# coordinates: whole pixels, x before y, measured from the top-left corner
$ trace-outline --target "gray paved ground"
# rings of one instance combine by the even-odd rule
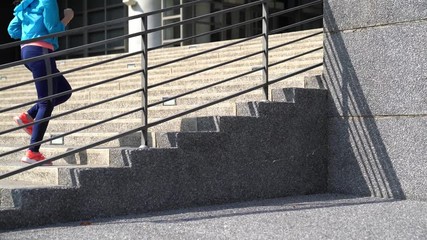
[[[224,205],[163,212],[106,219],[98,219],[87,222],[78,222],[32,229],[24,229],[0,233],[0,239],[4,240],[15,239],[157,239],[423,239],[427,239],[427,202],[407,201],[395,201],[367,198],[360,198],[338,195],[315,195],[310,196],[256,201]]]

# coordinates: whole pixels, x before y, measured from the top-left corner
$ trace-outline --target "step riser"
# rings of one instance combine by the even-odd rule
[[[90,136],[74,135],[64,136],[63,142],[66,145],[76,146],[75,145],[81,146],[94,143],[105,139],[113,136],[116,134],[105,135],[107,134],[99,135],[88,135]],[[97,147],[139,147],[141,144],[141,138],[140,134],[135,134],[133,135],[124,137],[120,139],[113,140],[109,142],[100,145]],[[21,135],[16,135],[12,136],[8,135],[3,135],[0,139],[0,145],[13,146],[24,146],[29,144],[29,136]],[[51,137],[50,135],[46,133],[45,138]]]
[[[220,124],[221,132],[178,132],[176,139],[178,148],[166,149],[125,149],[122,153],[123,160],[130,163],[131,168],[98,168],[75,171],[80,188],[46,189],[29,189],[16,192],[15,198],[22,198],[22,205],[15,205],[22,211],[30,211],[25,206],[38,206],[30,210],[34,217],[51,220],[48,216],[53,216],[55,221],[62,221],[71,217],[67,212],[62,215],[55,209],[73,209],[72,217],[80,219],[102,215],[129,214],[129,209],[136,213],[174,208],[250,200],[255,199],[326,193],[327,189],[326,139],[327,118],[325,109],[319,109],[317,104],[326,107],[327,92],[309,92],[309,97],[301,90],[294,90],[296,109],[302,109],[296,117],[283,114],[280,103],[274,103],[270,107],[266,101],[254,105],[260,107],[259,112],[275,113],[268,117],[226,118]],[[3,212],[0,216],[0,223],[7,223],[11,217]],[[25,218],[28,222],[33,219]]]
[[[58,173],[57,169],[49,167],[42,167],[38,168],[35,168],[30,170],[13,176],[9,178],[8,179],[8,180],[13,181],[28,181],[38,183],[43,186],[44,185],[58,185],[59,183],[58,177]],[[4,174],[18,169],[17,167],[0,166],[0,174]]]
[[[261,50],[263,49],[259,46],[251,48],[243,49],[237,49],[235,50],[231,49],[226,52],[222,52],[204,55],[188,59],[181,62],[183,64],[170,64],[182,69],[188,64],[210,65],[216,63],[231,60],[237,57],[247,55]],[[269,58],[271,62],[279,61],[285,57],[296,55],[323,45],[322,41],[316,41],[289,47],[283,47],[270,52]],[[123,59],[116,62],[106,64],[102,66],[91,67],[90,70],[84,70],[82,71],[91,72],[97,71],[104,72],[115,72],[112,70],[121,70],[126,69],[130,71],[134,70],[134,67],[140,67],[140,59],[134,59]],[[10,79],[17,79],[15,77],[31,79],[32,76],[28,70],[21,66],[15,68],[0,70],[0,76],[8,78],[3,81],[10,81]],[[172,59],[182,57],[182,54],[159,58],[149,57],[149,66],[154,66],[171,60]],[[89,61],[83,61],[77,64],[59,64],[58,68],[64,71],[92,63],[94,63]],[[298,60],[306,61],[312,59],[317,59],[322,57],[322,52],[318,51],[298,58]],[[252,57],[252,62],[260,62],[260,56]],[[247,64],[251,64],[248,58]],[[131,67],[127,64],[132,64],[132,67]]]
[[[54,161],[53,165],[77,165],[100,166],[110,166],[110,157],[109,149],[89,149],[84,151],[74,154],[58,160]],[[3,164],[14,164],[19,163],[21,158],[25,155],[25,151],[20,151],[0,158],[0,162]],[[50,148],[42,146],[40,150],[46,158],[49,158],[61,154],[65,153],[69,150],[73,150],[70,148]],[[10,151],[15,149],[13,148],[7,148],[3,147],[1,151]]]
[[[177,81],[177,82],[165,85],[167,88],[158,87],[149,90],[149,101],[154,102],[159,101],[162,97],[169,96],[174,96],[206,85],[217,81],[219,80],[205,79],[198,79],[184,82]],[[212,87],[186,96],[186,98],[211,93],[221,92],[221,93],[238,91],[246,89],[258,84],[261,84],[263,80],[261,76],[254,76],[251,77],[236,79],[228,83]],[[125,87],[129,90],[124,90],[123,86],[116,89],[122,88],[122,91],[116,90],[111,91],[110,86],[119,86],[117,85],[109,85],[96,88],[96,89],[104,91],[98,92],[93,89],[81,91],[74,93],[67,104],[77,100],[101,100],[122,94],[140,87],[140,85],[129,85]],[[7,93],[1,94],[0,104],[4,107],[9,107],[35,100],[36,94],[34,90],[28,91],[24,91],[20,90],[21,95],[25,94],[29,97],[25,97],[13,98],[17,93]],[[275,87],[279,86],[288,87],[304,87],[304,75],[296,77],[293,77],[273,85]],[[140,97],[142,94],[136,93],[122,99],[125,99],[131,97]],[[316,74],[321,72],[321,70],[311,70],[309,74]],[[275,76],[271,74],[271,78],[275,79]],[[299,82],[298,85],[294,83]],[[122,101],[120,99],[116,101]]]
[[[113,123],[109,122],[81,131],[82,132],[86,133],[109,132],[116,132],[114,131],[123,132],[135,128],[140,127],[142,120],[138,122],[133,121],[128,123]],[[61,133],[68,132],[96,123],[96,120],[91,123],[72,123],[74,122],[61,123],[61,121],[50,121],[48,128],[48,132],[54,132]],[[16,126],[12,125],[12,124],[8,126],[0,125],[0,131],[7,130]],[[13,131],[16,133],[21,133],[22,129],[18,131]]]
[[[198,98],[203,97],[207,93],[213,95],[217,93],[241,91],[262,83],[261,78],[251,84],[240,83],[215,86],[198,92],[193,93],[181,98],[191,98],[194,96]],[[162,89],[158,88],[150,89],[149,92],[149,98],[152,102],[161,100],[165,96],[172,96],[184,93],[204,86],[208,83],[204,84],[199,81],[194,81],[195,84],[187,85],[178,85],[181,87]],[[98,99],[97,100],[105,99],[120,95],[126,93],[126,91],[107,91],[99,92],[89,91],[91,92],[84,91],[74,92],[70,101],[77,100],[81,101],[84,100]],[[0,101],[1,106],[12,106],[18,104],[36,100],[35,95],[37,94],[34,92],[30,92],[26,97],[22,97],[16,98],[16,95],[8,94],[10,95],[2,94],[2,98]],[[140,97],[143,95],[141,93],[137,93],[129,96],[126,98],[133,97]]]
[[[231,66],[227,68],[222,68],[200,73],[199,74],[181,79],[181,84],[186,82],[202,78],[213,79],[225,79],[251,70],[255,67],[262,67],[261,61],[259,64],[253,64],[246,66],[236,65],[235,67]],[[151,71],[149,73],[149,85],[152,84],[162,82],[166,80],[181,76],[182,76],[204,68],[193,65],[184,69],[178,69],[172,68],[164,70],[160,70],[162,73]],[[103,80],[119,76],[117,73],[120,69],[110,74],[102,73],[95,75],[88,75],[89,73],[82,72],[83,76],[66,77],[74,89],[80,87]],[[141,86],[141,76],[130,76],[116,81],[93,87],[90,89],[103,89],[107,90],[114,89],[129,89],[129,86]],[[281,75],[285,72],[291,72],[323,61],[321,57],[318,60],[293,64],[280,65],[270,68],[270,75]],[[32,83],[14,89],[18,91],[26,90],[26,91],[34,89],[34,84]],[[0,87],[12,85],[4,82],[0,83]],[[79,81],[74,81],[74,79],[82,79]],[[213,76],[222,76],[220,77],[213,78]],[[261,74],[257,72],[252,74]],[[24,79],[26,80],[32,80],[31,79]]]

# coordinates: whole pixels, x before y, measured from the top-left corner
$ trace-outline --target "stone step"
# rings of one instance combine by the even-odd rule
[[[260,82],[249,85],[221,86],[220,87],[212,88],[193,93],[176,99],[176,105],[192,104],[201,103],[205,103],[219,98],[228,96],[232,94],[252,87],[261,84]],[[110,91],[112,92],[94,92],[92,95],[91,92],[87,93],[79,92],[65,104],[78,103],[82,103],[87,104],[124,94],[125,92]],[[149,92],[149,103],[155,103],[161,101],[165,97],[172,97],[195,89],[195,87],[183,86],[181,88],[167,89],[160,91],[156,91],[156,88]],[[3,108],[16,106],[18,104],[25,103],[31,101],[35,101],[34,97],[21,97],[14,99],[10,97],[0,99],[0,104]],[[141,98],[142,94],[133,94],[125,98],[119,99],[115,101],[122,101],[141,102]],[[261,90],[260,90],[235,98],[235,100],[246,99],[251,96],[256,97],[261,94]]]
[[[202,75],[184,78],[179,80],[152,88],[149,89],[149,93],[156,94],[163,91],[169,91],[170,88],[185,87],[194,88],[204,86],[208,84],[217,82],[237,75],[239,73],[224,73],[226,74]],[[121,79],[117,81],[108,83],[101,85],[78,91],[84,93],[86,97],[96,95],[96,92],[101,91],[106,91],[110,92],[115,91],[129,91],[141,88],[140,78],[134,78],[132,79]],[[0,93],[1,99],[13,96],[18,96],[18,99],[24,95],[29,95],[35,99],[35,90],[34,86],[27,85],[15,89],[11,89]],[[262,81],[261,71],[258,71],[247,76],[232,80],[230,82],[219,85],[222,86],[244,84],[251,84],[255,81]],[[291,81],[303,81],[305,76],[318,75],[322,73],[322,67],[314,69],[300,75],[294,76]],[[76,89],[84,86],[101,80],[99,79],[92,82],[88,81],[88,82],[71,83],[73,88]],[[157,81],[152,81],[149,78],[148,85],[151,86],[154,84],[168,80],[173,78],[173,75]],[[270,72],[270,81],[285,74],[278,74],[274,72]],[[284,73],[290,73],[298,69],[287,70],[283,68]]]
[[[51,120],[53,122],[67,121],[80,120],[98,120],[110,118],[118,114],[127,112],[123,109],[119,112],[115,113],[107,110],[109,109],[107,108],[103,109],[89,109],[81,112],[77,112],[72,114],[67,115]],[[200,104],[196,105],[172,106],[163,106],[150,108],[148,113],[149,119],[160,119],[174,115],[200,106]],[[233,115],[235,112],[235,108],[233,103],[229,102],[217,104],[190,114],[189,115],[193,116],[218,115],[216,114]],[[12,118],[19,113],[6,113],[1,115],[1,122],[5,123],[3,126],[8,128],[13,127],[13,123]],[[134,113],[122,118],[123,119],[140,119],[141,113]],[[56,116],[55,111],[53,116]]]
[[[160,86],[155,88],[149,89],[149,99],[155,99],[155,101],[165,96],[172,96],[202,87],[214,82],[207,79],[201,80],[194,80],[189,83],[189,82],[171,85],[167,84],[162,87]],[[202,94],[212,94],[217,93],[232,92],[246,89],[257,84],[262,83],[262,76],[258,77],[253,77],[250,79],[241,79],[217,85],[204,90]],[[0,105],[3,106],[12,106],[18,103],[23,103],[36,100],[36,90],[18,90],[20,91],[6,92],[1,94]],[[72,101],[75,99],[83,100],[96,99],[104,99],[119,95],[126,93],[126,90],[109,90],[111,91],[102,90],[98,91],[82,90],[73,93],[72,98],[68,101]],[[140,93],[131,96],[142,96],[142,94]],[[191,95],[197,95],[197,92]],[[219,81],[223,79],[218,79]],[[135,88],[140,86],[135,86]]]
[[[0,181],[0,205],[3,205],[3,209],[5,207],[4,204],[7,208],[10,203],[5,199],[2,199],[2,194],[4,193],[3,191],[20,189],[39,188],[44,187],[42,188],[55,187],[58,185],[50,184],[46,183],[42,184],[36,182],[21,180],[17,179],[13,180],[3,179],[1,180]],[[12,207],[14,206],[9,206]]]
[[[105,111],[105,109],[88,109],[80,111],[79,111],[72,114],[66,115],[55,119],[66,120],[96,120],[109,118],[128,112],[128,110],[124,109],[118,109],[113,112],[114,111]],[[3,113],[0,115],[2,120],[0,121],[4,122],[7,122],[12,121],[12,118],[20,113],[21,112],[18,111],[14,112],[9,112]],[[128,116],[127,114],[126,119],[138,118],[138,119],[142,118],[140,113],[134,113],[129,115]],[[62,112],[55,109],[52,115],[53,116],[62,113]]]
[[[202,50],[209,49],[216,46],[223,45],[227,43],[236,41],[236,40],[227,41],[214,43],[200,44],[189,46],[179,47],[175,47],[172,54],[169,49],[161,49],[150,52],[149,57],[150,60],[155,61],[159,59],[171,59],[171,56],[181,56],[186,53],[196,52]],[[304,31],[296,33],[291,33],[271,35],[269,38],[270,47],[275,46],[275,45],[309,35],[316,32],[319,32],[320,29],[313,29],[315,30]],[[78,66],[103,59],[113,58],[122,54],[116,54],[104,56],[90,57],[78,59],[62,60],[58,61],[59,67],[71,67]],[[255,39],[235,46],[231,46],[227,49],[234,51],[240,49],[244,50],[249,49],[257,48],[261,43],[261,39]],[[322,40],[322,33],[316,36],[293,44],[293,46],[297,46],[299,44],[304,44],[312,42],[314,43]],[[134,62],[140,60],[140,56],[135,56],[128,59]],[[7,70],[0,70],[0,74],[5,71],[7,72]]]
[[[244,109],[258,111],[260,115],[251,114],[245,117],[221,117],[218,132],[181,132],[176,135],[177,148],[126,148],[121,151],[121,155],[130,167],[108,168],[58,166],[57,176],[54,171],[44,174],[53,177],[39,179],[49,185],[56,183],[65,187],[58,188],[20,189],[14,192],[9,191],[11,198],[20,199],[26,205],[20,205],[18,201],[12,206],[1,203],[5,207],[15,207],[26,220],[43,219],[52,220],[47,216],[54,216],[58,222],[70,216],[65,213],[55,214],[55,210],[68,208],[73,210],[72,217],[80,219],[84,216],[96,217],[100,215],[129,214],[129,209],[140,212],[188,206],[190,204],[199,205],[288,196],[323,193],[327,191],[327,165],[324,160],[327,154],[325,132],[327,128],[327,118],[326,111],[327,91],[291,89],[274,92],[280,102],[249,102]],[[12,217],[11,213],[0,209],[0,224],[10,223],[11,218],[18,223],[23,223]],[[294,111],[288,113],[290,102],[294,105]],[[1,199],[7,197],[3,188]],[[29,205],[38,207],[33,209],[24,208]],[[71,184],[79,182],[78,187]],[[49,169],[54,167],[39,167]]]
[[[73,171],[75,169],[86,169],[90,167],[95,168],[106,168],[105,166],[67,165],[58,165],[54,161],[53,166],[43,166],[34,168],[7,178],[8,183],[12,185],[21,185],[24,183],[38,186],[42,187],[53,186],[75,186],[77,183],[77,176],[74,176]],[[0,165],[0,174],[4,174],[13,171],[29,165],[24,163],[14,163],[16,164],[4,165]],[[0,181],[0,185],[5,185],[1,179]]]
[[[135,118],[133,119],[128,119],[114,120],[114,122],[110,122],[89,128],[80,132],[85,133],[91,133],[95,134],[99,132],[105,132],[118,131],[122,132],[136,128],[142,126],[142,120]],[[95,120],[51,120],[48,128],[47,132],[61,133],[68,132],[87,126],[91,124],[96,124],[100,119]],[[179,131],[180,127],[180,119],[176,119],[176,121],[163,123],[159,126],[157,126],[150,128],[150,131],[155,131],[159,130],[164,131]],[[2,131],[16,127],[14,123],[12,121],[8,122],[0,122],[0,131]],[[148,123],[158,122],[164,118],[149,118]],[[18,130],[11,133],[22,133],[22,130]]]
[[[94,143],[114,136],[120,133],[118,132],[86,133],[82,133],[78,132],[64,137],[63,141],[65,145],[81,146]],[[139,147],[141,144],[141,133],[135,133],[130,135],[117,139],[111,141],[100,145],[97,147]],[[29,142],[29,137],[26,133],[22,132],[23,133],[11,133],[0,136],[0,146],[26,146]],[[51,133],[45,134],[45,139],[49,138],[53,135],[57,135],[61,133],[49,132]]]
[[[59,185],[59,167],[53,166],[48,167],[44,166],[42,167],[38,167],[16,175],[12,176],[7,179],[9,181],[20,181],[29,182],[33,184],[36,184],[40,186],[54,186]],[[28,166],[28,164],[22,163],[16,163],[13,165],[0,165],[0,174],[5,174],[23,167]]]
[[[182,61],[192,62],[203,65],[204,64],[212,64],[218,62],[222,62],[230,60],[257,52],[262,51],[262,45],[260,44],[254,48],[248,49],[228,49],[228,48],[216,51],[193,57],[189,57],[201,51],[186,54],[189,58]],[[269,52],[269,58],[271,62],[279,61],[286,57],[298,55],[322,46],[322,39],[319,40],[291,46],[280,47]],[[160,58],[154,61],[150,62],[151,59],[149,57],[149,66],[154,66],[163,63],[168,62],[172,60],[182,58],[183,54],[178,55],[165,57],[161,62]],[[315,57],[322,54],[322,51],[317,51],[300,57],[299,59],[309,59]],[[262,59],[259,55],[255,55],[252,61],[261,61]],[[139,60],[134,62],[139,64]]]
[[[204,77],[199,76],[189,77],[153,88],[149,89],[150,98],[157,95],[162,95],[180,89],[192,89],[220,81],[236,75],[237,74],[221,75],[216,74]],[[81,99],[90,99],[102,94],[101,99],[105,99],[105,95],[111,95],[116,92],[126,93],[126,91],[134,90],[141,87],[141,85],[138,78],[133,80],[133,82],[126,79],[121,80],[117,82],[109,83],[83,90],[73,93],[73,97],[69,100],[72,101],[76,98]],[[213,92],[218,91],[223,91],[223,88],[231,89],[262,82],[262,76],[260,72],[258,72],[221,84],[204,91],[209,91]],[[11,89],[6,91],[0,92],[0,101],[13,99],[12,103],[23,102],[27,101],[15,101],[21,99],[28,99],[35,100],[36,95],[34,86],[28,86],[15,89]],[[282,82],[286,85],[288,82],[303,81],[305,76],[314,75],[318,75],[322,73],[322,66],[302,74],[293,77]],[[88,82],[72,83],[74,89],[87,85],[89,81]],[[284,74],[275,74],[274,72],[270,74],[270,79],[274,79]],[[157,82],[149,80],[149,86],[154,84]],[[171,78],[161,80],[164,81]]]
[[[112,154],[110,148],[89,148],[91,149],[84,150],[61,159],[56,160],[53,165],[82,165],[105,166],[112,166],[114,159],[111,159],[110,155]],[[70,151],[78,147],[74,146],[52,145],[42,145],[39,152],[42,152],[47,159]],[[0,157],[0,165],[12,165],[18,163],[20,163],[20,159],[25,155],[25,150],[24,150],[13,153],[6,156]],[[22,145],[20,146],[0,146],[0,152],[3,153],[13,151]]]
[[[211,63],[201,63],[192,61],[190,62],[181,62],[178,64],[169,65],[159,68],[149,70],[148,74],[150,82],[160,81],[167,77],[173,75],[176,77],[219,64],[226,61],[218,61]],[[105,70],[97,70],[89,69],[64,75],[69,81],[73,85],[80,82],[95,82],[101,79],[107,79],[119,76],[136,70],[138,69],[128,69],[124,67],[119,68]],[[258,58],[253,60],[249,59],[241,61],[237,63],[233,63],[195,75],[194,77],[214,74],[219,71],[223,74],[227,74],[237,75],[237,73],[249,71],[253,68],[262,66],[262,59]],[[309,56],[305,58],[296,59],[280,65],[280,69],[291,70],[300,68],[314,64],[322,60],[322,55],[318,54],[317,56]],[[23,81],[28,81],[32,79],[31,74],[25,74],[21,75],[17,74],[11,74],[7,79],[0,82],[0,87],[5,87]],[[126,78],[139,83],[141,78],[139,74],[138,74],[127,77]],[[280,73],[277,69],[271,68],[271,73]],[[29,86],[34,87],[32,82],[24,86]],[[278,61],[270,60],[270,65]],[[99,73],[95,75],[90,73],[95,71]],[[287,57],[287,56],[280,58],[280,60]]]
[[[81,132],[89,132],[93,133],[102,132],[108,132],[117,131],[121,132],[141,126],[142,119],[120,119],[101,124],[90,128]],[[53,120],[49,121],[49,125],[48,130],[50,132],[69,132],[79,128],[85,127],[92,124],[95,124],[104,118],[100,118],[99,120]],[[15,123],[11,121],[6,122],[0,122],[0,131],[2,131],[16,127]],[[23,130],[17,130],[16,132],[20,133]]]

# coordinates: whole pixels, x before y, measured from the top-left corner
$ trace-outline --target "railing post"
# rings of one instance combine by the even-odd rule
[[[142,98],[142,107],[143,109],[141,118],[142,122],[142,126],[147,126],[148,120],[148,107],[147,109],[148,101],[148,92],[147,88],[148,84],[148,68],[147,70],[148,62],[148,52],[147,47],[148,49],[147,34],[146,32],[147,28],[147,16],[143,16],[141,19],[142,23],[141,26],[141,39],[142,37],[141,46],[142,53],[141,56],[141,66],[142,70],[141,78]],[[141,144],[140,148],[148,148],[148,129],[144,128],[141,133]]]
[[[269,100],[269,66],[268,68],[269,62],[269,45],[268,41],[269,29],[269,22],[268,1],[264,0],[262,4],[262,14],[263,18],[262,27],[263,39],[262,37],[263,55],[263,83],[264,81],[265,85],[263,88],[266,101],[267,100]]]

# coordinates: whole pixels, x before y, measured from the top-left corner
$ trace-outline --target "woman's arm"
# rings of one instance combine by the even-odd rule
[[[16,39],[21,39],[22,33],[22,23],[19,18],[15,16],[10,23],[8,27],[8,32],[11,37],[11,38]]]
[[[64,8],[64,17],[61,21],[66,27],[73,18],[74,16],[74,11],[70,8],[66,8],[65,10]]]

